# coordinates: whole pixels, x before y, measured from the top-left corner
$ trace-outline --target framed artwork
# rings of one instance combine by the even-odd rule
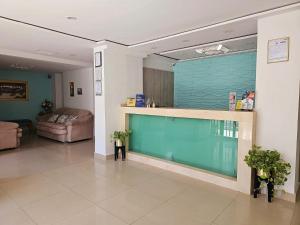
[[[270,40],[268,42],[268,63],[272,63],[288,61],[289,59],[289,37],[283,37],[285,38],[281,38]]]
[[[77,95],[82,95],[82,88],[77,88]]]
[[[96,52],[95,55],[95,67],[101,67],[102,65],[102,52]]]
[[[95,69],[95,80],[97,81],[101,81],[102,79],[102,68],[100,67],[96,68]]]
[[[74,97],[74,82],[69,82],[70,90],[70,97]]]
[[[96,96],[101,96],[102,94],[102,81],[96,81],[95,84],[95,88]]]
[[[9,80],[0,80],[0,100],[16,100],[27,101],[28,99],[28,83],[27,81]]]

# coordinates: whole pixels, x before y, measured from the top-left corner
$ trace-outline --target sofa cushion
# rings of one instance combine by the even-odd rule
[[[66,128],[67,127],[63,124],[56,123],[44,122],[38,122],[37,124],[37,128],[42,127],[47,127],[52,129],[65,130]]]
[[[70,108],[62,108],[58,109],[53,113],[58,114],[63,115],[61,114],[70,115],[82,117],[80,116],[86,116],[91,115],[91,112],[87,110],[80,109]]]
[[[66,121],[66,122],[70,122],[77,119],[79,116],[77,115],[69,115]]]
[[[66,130],[64,126],[64,129],[61,129],[63,127],[60,127],[60,129],[56,129],[57,128],[46,126],[37,125],[37,129],[41,131],[43,131],[49,133],[60,135],[61,135],[67,134],[67,130]],[[62,126],[64,125],[60,125]]]
[[[55,123],[59,117],[59,114],[54,114],[50,116],[47,121],[53,123]]]
[[[4,122],[0,121],[0,129],[16,129],[20,126],[16,123],[8,122]]]
[[[69,116],[69,115],[62,114],[64,115],[60,115],[57,120],[56,123],[64,124],[67,120]]]

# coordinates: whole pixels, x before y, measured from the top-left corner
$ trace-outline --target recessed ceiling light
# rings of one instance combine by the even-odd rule
[[[234,30],[232,29],[228,29],[223,31],[225,32],[223,33],[228,34],[233,33]]]
[[[73,16],[67,16],[66,18],[69,20],[77,20],[77,17]]]

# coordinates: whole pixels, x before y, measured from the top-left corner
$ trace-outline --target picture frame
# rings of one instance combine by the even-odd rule
[[[70,93],[70,97],[74,97],[74,88],[75,90],[74,82],[69,82]]]
[[[28,81],[16,80],[0,80],[0,101],[28,101],[29,99]]]
[[[95,92],[96,96],[101,96],[102,94],[102,81],[99,80],[95,82]]]
[[[77,95],[82,95],[82,88],[77,88]]]
[[[95,80],[98,81],[102,81],[102,68],[100,67],[96,68],[95,69]]]
[[[280,38],[269,40],[268,43],[268,51],[267,62],[268,64],[273,63],[289,61],[289,56],[290,38],[288,37],[282,37],[284,38]]]
[[[95,55],[95,67],[101,67],[102,65],[102,52],[96,52]]]

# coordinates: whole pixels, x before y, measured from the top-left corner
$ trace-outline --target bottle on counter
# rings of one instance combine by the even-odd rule
[[[155,102],[152,96],[152,102],[151,107],[153,108],[157,107],[156,106]]]
[[[151,102],[150,98],[147,98],[146,105],[147,108],[150,108],[151,106]]]

